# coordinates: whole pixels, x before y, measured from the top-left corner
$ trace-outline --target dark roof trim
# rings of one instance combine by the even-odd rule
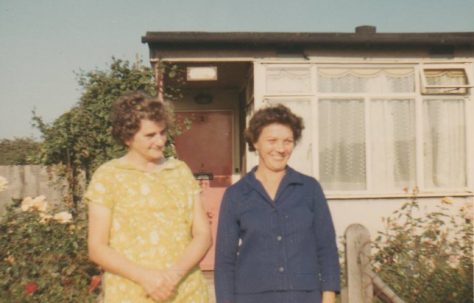
[[[240,46],[255,47],[272,46],[276,47],[281,46],[288,47],[288,45],[299,47],[331,45],[334,46],[366,46],[370,45],[377,46],[439,46],[462,47],[474,47],[474,32],[416,33],[375,33],[375,28],[371,27],[362,27],[356,29],[356,33],[314,33],[296,32],[292,33],[274,32],[148,32],[142,38],[142,43],[147,43],[151,46],[160,47],[185,47],[192,46],[207,47]]]

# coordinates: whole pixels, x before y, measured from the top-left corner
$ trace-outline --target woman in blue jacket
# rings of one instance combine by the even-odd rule
[[[286,165],[304,128],[302,119],[294,114],[286,106],[279,105],[259,109],[251,119],[245,135],[250,150],[258,152],[259,164],[240,180],[226,190],[221,206],[216,247],[215,280],[217,303],[335,303],[335,294],[339,291],[339,263],[333,224],[327,203],[319,183],[314,178],[301,174]]]

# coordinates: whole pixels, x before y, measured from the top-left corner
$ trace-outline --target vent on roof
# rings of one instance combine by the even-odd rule
[[[361,26],[357,26],[355,29],[355,33],[358,34],[375,34],[376,32],[376,27],[374,26],[367,25],[363,25]]]

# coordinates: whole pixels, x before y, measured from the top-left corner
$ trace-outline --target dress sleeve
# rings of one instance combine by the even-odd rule
[[[317,250],[320,273],[320,278],[323,291],[334,291],[338,293],[340,290],[340,272],[339,259],[336,241],[336,236],[332,218],[330,212],[327,201],[319,182],[315,182],[313,199],[315,204],[314,219],[314,223],[316,238]]]
[[[111,171],[103,168],[104,167],[99,167],[93,175],[91,180],[87,188],[86,192],[84,196],[85,200],[88,204],[96,204],[104,206],[111,209],[114,205],[113,193],[112,188],[113,184],[112,183],[113,177]]]

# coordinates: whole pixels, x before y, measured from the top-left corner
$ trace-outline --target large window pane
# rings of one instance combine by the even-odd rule
[[[458,188],[466,186],[466,155],[465,114],[464,100],[442,99],[430,99],[424,100],[423,106],[424,132],[424,177],[425,187],[430,188]]]
[[[302,133],[302,136],[300,140],[296,145],[288,164],[293,168],[305,174],[309,175],[313,175],[312,164],[312,143],[311,108],[311,102],[307,99],[269,99],[267,103],[274,104],[282,104],[291,109],[294,113],[303,118],[305,127]]]
[[[402,192],[404,188],[413,188],[416,184],[416,176],[415,172],[416,166],[415,116],[415,104],[414,100],[404,100],[391,99],[387,100],[372,100],[370,103],[370,135],[372,178],[372,184],[375,191],[379,192],[383,191]]]
[[[326,190],[341,190],[345,191],[354,190],[362,190],[366,189],[366,168],[365,125],[364,104],[363,100],[353,99],[335,100],[337,99],[321,99],[319,103],[319,154],[320,180]]]
[[[266,94],[306,94],[311,93],[311,76],[309,67],[268,67],[266,70]]]

